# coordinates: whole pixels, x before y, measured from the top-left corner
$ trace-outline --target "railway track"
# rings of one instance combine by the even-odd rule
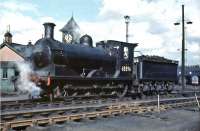
[[[1,116],[2,120],[0,124],[1,126],[1,130],[12,129],[21,129],[25,128],[29,126],[41,126],[54,124],[67,122],[68,121],[79,121],[83,119],[94,119],[98,117],[103,117],[116,116],[116,115],[132,113],[136,114],[140,114],[152,112],[159,112],[167,110],[173,108],[177,108],[189,106],[196,105],[196,98],[194,97],[190,97],[186,98],[178,98],[164,99],[160,100],[160,107],[158,110],[157,104],[157,100],[137,101],[129,101],[115,102],[101,103],[82,105],[78,105],[67,107],[54,107],[47,109],[43,109],[25,110],[19,111],[5,112],[1,114]],[[200,97],[198,97],[199,101]]]
[[[83,105],[99,103],[103,103],[114,102],[118,101],[118,99],[114,99],[110,98],[106,99],[89,99],[71,98],[68,98],[64,99],[58,99],[52,102],[47,101],[35,100],[34,101],[30,100],[11,101],[1,103],[1,114],[7,112],[24,110],[37,109],[49,108],[58,107],[72,106],[79,105]],[[124,99],[120,101],[122,101],[126,100],[126,101],[131,99],[127,98],[124,98]]]
[[[19,100],[5,101],[1,102],[1,113],[7,112],[10,111],[16,111],[23,110],[36,109],[43,108],[56,107],[71,106],[83,104],[89,104],[87,103],[93,104],[98,103],[115,102],[119,101],[116,97],[112,96],[113,97],[107,97],[109,96],[102,98],[101,97],[89,96],[83,97],[79,96],[81,97],[77,97],[59,98],[56,99],[52,102],[48,102],[50,101],[46,98],[47,99],[37,99],[29,100],[31,99],[25,100]],[[174,92],[168,96],[166,95],[161,95],[162,98],[165,99],[169,97],[179,97],[181,96],[179,92]],[[194,96],[194,92],[190,91],[189,92],[185,92],[185,96]],[[149,97],[143,98],[144,99],[153,99],[157,96],[147,96]],[[120,99],[120,101],[122,101],[126,101],[131,99],[126,97],[122,99]],[[197,95],[200,95],[200,90],[198,93],[197,91]]]

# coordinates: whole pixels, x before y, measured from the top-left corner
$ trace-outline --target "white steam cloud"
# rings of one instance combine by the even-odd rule
[[[33,96],[39,96],[41,89],[38,87],[37,87],[35,83],[30,80],[30,74],[33,73],[32,67],[29,63],[25,62],[17,62],[16,64],[18,69],[20,73],[19,78],[17,82],[18,89],[22,92],[25,93],[23,92],[27,92]]]

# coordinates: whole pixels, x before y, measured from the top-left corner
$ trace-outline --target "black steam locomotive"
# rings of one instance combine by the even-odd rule
[[[144,60],[144,56],[139,58],[140,62],[136,61],[134,64],[134,49],[137,45],[137,43],[129,43],[111,40],[97,42],[96,45],[98,47],[93,47],[93,43],[92,39],[89,35],[85,35],[80,38],[80,43],[76,44],[65,44],[58,41],[54,39],[54,28],[55,24],[51,23],[44,23],[45,31],[45,37],[39,40],[35,43],[33,53],[31,57],[32,62],[35,70],[40,77],[47,78],[49,73],[51,78],[51,88],[56,88],[57,87],[63,91],[63,95],[67,96],[88,95],[115,95],[120,97],[127,94],[140,93],[145,93],[159,90],[163,89],[164,90],[170,91],[177,78],[177,62],[165,59],[159,61],[153,60],[153,61],[145,59]]]

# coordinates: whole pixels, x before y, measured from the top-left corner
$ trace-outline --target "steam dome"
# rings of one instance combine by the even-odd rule
[[[86,34],[87,35],[83,35],[80,39],[80,44],[86,45],[92,47],[93,47],[93,42],[92,37]]]

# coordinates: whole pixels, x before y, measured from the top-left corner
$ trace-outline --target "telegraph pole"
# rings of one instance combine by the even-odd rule
[[[185,23],[184,9],[184,5],[182,5],[182,22],[181,20],[182,28],[182,47],[181,54],[182,58],[181,56],[181,63],[182,61],[181,66],[181,78],[182,92],[184,92],[185,88]],[[193,22],[190,21],[186,22],[188,24],[193,24],[191,23]],[[174,23],[174,25],[178,25],[181,23]]]
[[[182,5],[182,54],[181,52],[182,56],[182,60],[181,73],[182,88],[183,93],[185,89],[185,79],[184,81],[185,77],[184,79],[185,75],[185,22],[184,18],[185,20],[184,15],[184,5]]]

